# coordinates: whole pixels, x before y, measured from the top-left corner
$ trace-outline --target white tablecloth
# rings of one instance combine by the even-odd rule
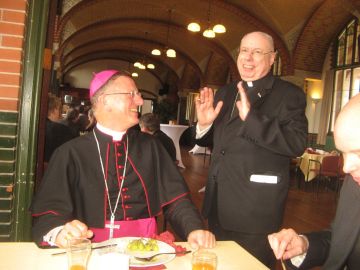
[[[211,152],[210,148],[206,147],[203,147],[196,145],[189,151],[189,153],[196,154],[203,154],[210,155],[211,153]],[[206,148],[206,152],[205,150]]]
[[[47,249],[39,249],[34,243],[26,242],[4,242],[0,244],[0,270],[64,270],[68,269],[67,264],[67,255],[50,256],[53,253],[59,252],[61,250]],[[218,241],[216,247],[212,251],[218,256],[218,265],[217,270],[237,270],[241,269],[252,270],[264,270],[269,268],[266,267],[254,257],[239,245],[232,241]],[[191,269],[191,258],[192,254],[188,254],[184,256],[178,257],[165,264],[167,269],[176,270],[184,270]],[[182,242],[181,245],[189,250],[190,249],[187,243]],[[90,259],[89,268],[90,270],[94,269]],[[100,270],[102,269],[96,268],[96,270]]]
[[[179,141],[182,134],[188,127],[189,126],[181,125],[175,125],[161,124],[160,127],[160,129],[172,139],[174,143],[176,150],[176,159],[179,161],[178,166],[184,168],[186,168],[185,167],[182,161],[180,148]]]

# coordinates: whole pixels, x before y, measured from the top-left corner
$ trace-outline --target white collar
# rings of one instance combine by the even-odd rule
[[[246,82],[249,87],[253,87],[253,82],[252,81],[248,81]]]
[[[102,132],[108,135],[112,136],[113,140],[116,141],[120,141],[125,133],[127,132],[123,131],[115,131],[105,127],[98,123],[97,123],[96,127]]]

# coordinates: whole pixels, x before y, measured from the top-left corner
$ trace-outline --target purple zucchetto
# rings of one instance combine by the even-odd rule
[[[115,70],[105,70],[98,73],[94,74],[93,79],[91,80],[89,92],[90,98],[108,81],[111,77],[117,73],[119,73],[119,71]]]

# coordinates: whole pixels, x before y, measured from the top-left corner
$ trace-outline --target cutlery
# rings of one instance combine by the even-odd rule
[[[108,244],[110,245],[106,245],[94,247],[91,248],[92,250],[105,248],[110,247],[115,247],[118,245],[116,244]],[[54,253],[50,255],[54,255],[53,256],[66,254],[66,252],[61,252],[57,253]]]
[[[192,251],[181,251],[179,252],[161,252],[151,256],[147,257],[140,257],[134,256],[135,259],[141,261],[149,262],[150,261],[157,256],[166,254],[169,255],[176,254],[174,255],[183,254],[187,254],[191,252]]]

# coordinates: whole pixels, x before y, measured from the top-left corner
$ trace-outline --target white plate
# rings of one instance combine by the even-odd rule
[[[167,243],[157,240],[156,240],[159,247],[159,251],[154,251],[134,252],[128,251],[126,248],[129,243],[134,240],[140,237],[123,237],[121,238],[117,238],[99,243],[93,245],[93,247],[106,245],[111,244],[117,244],[117,245],[114,251],[124,253],[130,255],[130,267],[144,267],[162,265],[172,260],[177,256],[174,254],[165,254],[157,256],[153,260],[149,262],[145,262],[136,260],[133,256],[144,257],[150,256],[162,252],[175,252],[175,249]],[[108,252],[107,248],[101,249],[93,250],[89,263],[89,269],[96,269],[94,266],[98,265],[98,261],[101,254]],[[144,238],[142,239],[148,240],[148,238]]]

